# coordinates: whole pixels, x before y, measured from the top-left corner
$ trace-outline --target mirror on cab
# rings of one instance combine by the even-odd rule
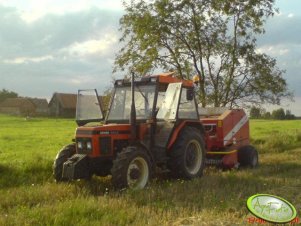
[[[194,90],[192,89],[186,89],[186,100],[188,101],[192,101],[194,97]]]

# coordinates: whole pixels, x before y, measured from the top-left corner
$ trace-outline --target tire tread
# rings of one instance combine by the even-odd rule
[[[181,132],[178,137],[169,155],[169,160],[167,164],[167,165],[171,172],[176,178],[180,178],[191,179],[202,175],[204,166],[205,164],[204,160],[205,156],[204,149],[204,143],[203,139],[199,130],[193,127],[185,127]],[[184,163],[185,148],[187,143],[191,138],[192,137],[196,138],[199,142],[201,146],[202,150],[202,155],[203,153],[202,160],[203,162],[198,173],[195,175],[190,175],[186,172],[185,168]]]

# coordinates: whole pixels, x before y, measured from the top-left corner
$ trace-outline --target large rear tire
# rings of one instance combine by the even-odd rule
[[[115,188],[120,189],[129,188],[135,190],[139,189],[143,189],[147,184],[149,180],[151,173],[150,161],[148,154],[144,151],[137,147],[128,147],[118,153],[116,158],[113,162],[113,166],[111,170],[112,178],[112,183]]]
[[[258,153],[254,146],[248,145],[247,145],[238,149],[238,161],[241,167],[245,167],[254,168],[258,165]]]
[[[170,158],[168,162],[168,167],[174,176],[187,179],[191,179],[202,175],[205,164],[205,151],[204,142],[202,137],[200,131],[195,128],[191,127],[187,127],[182,130],[175,143],[169,155]]]
[[[76,151],[75,144],[71,144],[64,147],[64,148],[59,151],[54,162],[53,167],[53,174],[56,181],[57,182],[67,181],[68,180],[62,177],[63,165],[67,160],[69,158],[76,153]]]

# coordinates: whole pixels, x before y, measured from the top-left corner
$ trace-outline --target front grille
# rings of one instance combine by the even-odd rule
[[[100,142],[100,153],[104,155],[109,154],[111,151],[111,137],[100,137],[99,144]]]

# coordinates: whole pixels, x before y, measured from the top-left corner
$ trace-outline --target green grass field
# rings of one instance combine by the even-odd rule
[[[259,149],[260,165],[257,169],[223,171],[213,168],[206,168],[203,177],[190,181],[159,179],[152,180],[146,189],[139,191],[125,191],[121,192],[113,191],[109,178],[101,178],[93,177],[91,181],[75,181],[71,183],[55,184],[52,175],[52,163],[59,149],[72,141],[76,125],[73,120],[59,119],[42,119],[34,118],[27,121],[23,118],[0,115],[0,225],[125,225],[248,225],[248,218],[253,216],[246,209],[246,199],[250,196],[257,193],[268,193],[283,197],[291,202],[297,209],[299,218],[301,215],[301,121],[271,121],[257,120],[251,121],[251,131],[252,143]]]

